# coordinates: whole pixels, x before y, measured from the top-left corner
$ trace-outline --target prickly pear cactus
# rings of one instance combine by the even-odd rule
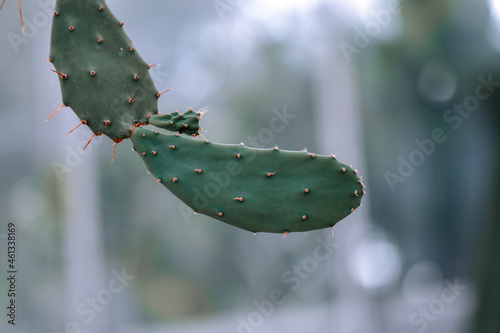
[[[282,151],[277,148],[271,149],[260,149],[250,148],[240,145],[225,145],[187,138],[177,135],[167,135],[141,128],[136,128],[131,137],[135,151],[141,156],[150,172],[155,178],[195,211],[212,217],[221,221],[252,232],[284,233],[319,229],[330,227],[351,213],[359,206],[364,193],[362,181],[351,167],[338,161],[335,157],[320,156],[305,152]]]
[[[103,0],[57,0],[54,13],[49,61],[53,63],[59,76],[64,107],[71,107],[83,124],[88,125],[95,135],[105,134],[117,143],[130,136],[136,150],[158,182],[164,185],[195,211],[252,232],[284,233],[319,229],[330,227],[351,213],[359,206],[364,193],[362,181],[351,167],[338,161],[335,157],[319,156],[305,152],[282,151],[278,149],[258,149],[237,145],[224,145],[182,137],[181,134],[199,136],[199,121],[205,110],[196,113],[191,109],[183,113],[175,112],[165,115],[158,113],[158,98],[164,93],[158,93],[149,73],[150,66],[140,56],[123,30],[123,24],[115,18]],[[141,128],[148,123],[179,134],[167,135]]]
[[[49,62],[53,63],[59,76],[64,106],[70,107],[87,126],[97,135],[105,134],[117,142],[129,137],[134,127],[148,122],[148,117],[158,112],[158,93],[149,73],[150,66],[143,60],[123,30],[123,22],[118,21],[107,6],[104,0],[66,0],[56,2],[53,20]]]

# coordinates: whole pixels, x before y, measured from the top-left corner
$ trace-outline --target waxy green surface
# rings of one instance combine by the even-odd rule
[[[321,156],[304,152],[283,151],[278,149],[261,149],[251,148],[240,145],[224,145],[183,137],[179,135],[168,135],[142,128],[136,128],[131,137],[135,150],[143,160],[151,174],[181,200],[195,211],[212,217],[221,221],[252,232],[282,233],[314,230],[331,227],[351,213],[360,205],[363,194],[363,185],[355,170],[331,156]]]
[[[116,141],[129,137],[135,125],[148,123],[148,117],[158,112],[158,92],[149,73],[150,66],[143,60],[124,31],[122,23],[116,19],[103,0],[58,0],[56,4],[52,26],[50,58],[58,73],[64,105],[69,106],[86,125],[97,135],[104,134]]]

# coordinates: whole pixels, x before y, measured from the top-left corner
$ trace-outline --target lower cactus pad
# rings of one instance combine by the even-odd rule
[[[181,200],[195,211],[212,217],[221,221],[252,232],[284,233],[315,230],[330,227],[351,213],[360,205],[364,187],[356,171],[349,166],[340,162],[333,156],[321,156],[305,152],[297,152],[280,150],[276,147],[272,149],[259,149],[246,147],[242,145],[225,145],[173,135],[168,135],[142,128],[136,128],[131,137],[135,150],[142,158],[151,174]]]

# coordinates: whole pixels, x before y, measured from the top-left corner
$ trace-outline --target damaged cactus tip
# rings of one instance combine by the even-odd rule
[[[186,111],[187,112],[181,113],[178,111],[164,115],[156,114],[158,115],[152,115],[149,119],[149,123],[157,127],[182,134],[190,135],[195,137],[200,135],[199,131],[202,129],[199,126],[199,121],[203,115],[206,111],[206,108],[202,109],[198,112],[194,112],[191,108]]]
[[[361,203],[361,199],[364,193],[364,186],[356,171],[349,166],[340,162],[333,156],[322,156],[304,152],[283,151],[276,147],[272,149],[261,149],[251,148],[240,145],[225,145],[187,138],[177,135],[167,135],[141,128],[137,128],[131,137],[135,150],[141,157],[152,175],[181,200],[195,211],[240,228],[253,232],[284,233],[315,230],[330,227],[354,211]]]

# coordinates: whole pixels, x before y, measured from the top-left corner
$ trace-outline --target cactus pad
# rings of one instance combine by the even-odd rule
[[[305,152],[296,152],[273,149],[263,149],[249,148],[242,145],[225,145],[187,138],[177,135],[167,135],[141,128],[136,128],[131,137],[135,151],[140,155],[152,175],[180,199],[195,211],[212,217],[221,221],[252,232],[286,233],[319,229],[330,227],[351,213],[360,205],[364,187],[356,171],[349,166],[340,162],[334,157],[321,156]]]
[[[198,136],[200,128],[199,125],[199,121],[202,115],[203,115],[203,111],[195,112],[191,109],[183,113],[179,113],[178,111],[164,115],[154,115],[150,117],[149,122],[151,124],[164,129],[175,132],[179,132],[181,134],[185,134],[193,136]]]
[[[52,28],[50,55],[49,61],[53,63],[59,76],[64,106],[69,106],[78,116],[96,135],[105,134],[117,142],[129,137],[135,126],[147,123],[148,117],[158,112],[158,92],[149,73],[150,66],[142,59],[123,30],[123,23],[116,19],[103,0],[67,0],[56,2]]]

